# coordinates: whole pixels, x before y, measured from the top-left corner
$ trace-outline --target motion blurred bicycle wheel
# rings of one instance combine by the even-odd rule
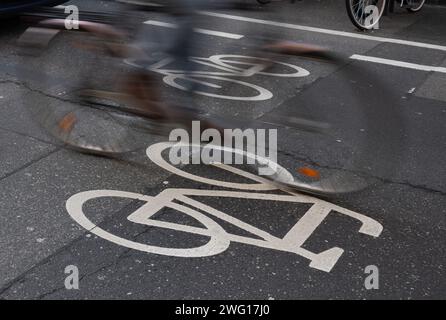
[[[343,59],[327,59],[325,63],[338,67],[331,74],[286,100],[276,107],[254,119],[227,121],[228,129],[241,129],[237,134],[230,133],[230,142],[226,141],[228,135],[223,136],[221,143],[230,147],[222,150],[220,145],[214,146],[205,142],[185,153],[187,161],[170,165],[192,174],[200,172],[193,163],[192,158],[211,152],[219,154],[221,163],[232,167],[253,177],[272,182],[281,188],[323,196],[334,196],[357,192],[391,178],[398,168],[405,150],[404,134],[405,128],[394,94],[387,89],[384,82],[374,76],[373,70],[354,64],[349,64]],[[221,179],[228,179],[226,183],[232,183],[235,177],[230,175],[222,175]],[[212,179],[216,172],[207,169],[208,175],[203,178]],[[277,134],[277,141],[272,142],[268,136],[273,137]],[[235,140],[244,142],[241,148],[236,144]],[[296,58],[303,64],[307,58]],[[168,162],[170,157],[166,153],[163,158]],[[207,163],[204,158],[196,163]],[[213,165],[219,166],[219,161],[214,161]],[[259,144],[266,147],[259,150]],[[270,135],[276,129],[276,134]]]
[[[272,123],[283,123],[287,128],[278,128],[278,163],[282,168],[268,178],[294,189],[314,194],[331,196],[359,191],[382,180],[391,178],[398,168],[405,150],[404,135],[405,131],[404,120],[401,115],[395,94],[391,92],[385,82],[376,76],[372,68],[358,63],[351,63],[347,59],[333,58],[320,63],[336,64],[336,70],[324,78],[319,80],[282,104],[273,111],[262,116],[259,120]]]
[[[166,51],[176,26],[162,14],[153,14],[133,40],[137,45],[145,37],[151,41],[143,41],[146,54],[141,58],[124,59],[111,56],[106,51],[86,50],[98,43],[94,36],[77,32],[63,32],[54,37],[45,50],[36,56],[24,56],[24,67],[42,71],[39,81],[31,86],[34,99],[24,99],[34,117],[53,135],[67,145],[103,154],[123,153],[148,147],[163,138],[153,133],[158,130],[156,124],[125,111],[125,102],[102,98],[97,101],[82,101],[79,95],[85,88],[113,92],[121,79],[136,69],[148,72],[162,84],[160,92],[163,101],[198,110],[226,129],[251,129],[260,140],[259,130],[265,130],[266,137],[277,129],[277,143],[266,142],[265,154],[276,171],[263,177],[285,188],[319,195],[330,196],[359,191],[383,179],[389,179],[398,167],[404,148],[404,123],[399,111],[397,101],[384,80],[376,76],[373,68],[321,49],[306,49],[291,55],[270,44],[275,43],[300,43],[300,35],[285,28],[275,28],[263,23],[249,23],[240,17],[246,15],[258,20],[284,21],[285,13],[296,9],[297,4],[275,1],[254,10],[235,12],[229,9],[210,9],[201,11],[194,23],[195,32],[187,63],[176,60]],[[228,164],[258,176],[260,167],[265,166],[264,159],[255,155],[256,163]],[[251,149],[246,145],[245,158],[253,159]],[[100,41],[100,50],[105,50]],[[262,154],[257,148],[254,153]]]
[[[277,130],[277,147],[266,142],[266,154],[278,154],[266,160],[273,167],[279,168],[274,173],[263,177],[285,188],[325,196],[333,196],[359,191],[384,179],[390,178],[398,168],[404,149],[404,121],[400,114],[397,98],[384,79],[378,77],[373,68],[327,50],[302,46],[302,51],[292,55],[275,50],[259,50],[260,47],[271,47],[271,43],[302,43],[299,35],[286,28],[273,28],[263,23],[248,23],[240,16],[247,15],[255,21],[284,21],[285,13],[297,9],[298,5],[283,1],[268,4],[263,11],[248,14],[219,11],[204,11],[203,29],[223,30],[236,34],[243,30],[243,40],[220,39],[216,45],[212,45],[210,39],[202,36],[197,47],[201,49],[191,62],[196,64],[193,74],[162,76],[168,93],[182,92],[193,81],[197,86],[194,97],[194,104],[215,118],[222,117],[227,129],[253,129],[256,134],[259,129],[265,129],[268,138],[268,131]],[[256,164],[229,164],[253,175],[259,175],[259,168],[265,165],[265,160],[259,157]],[[252,159],[262,154],[258,149],[254,155],[247,151],[248,137],[242,136],[245,142],[245,160]],[[236,154],[241,151],[234,149],[232,153]],[[235,146],[233,142],[224,145]],[[228,15],[231,22],[228,27]],[[172,63],[172,70],[177,70]]]
[[[134,109],[131,98],[123,93],[122,88],[128,76],[133,70],[117,55],[113,55],[109,48],[113,46],[117,47],[126,45],[130,39],[123,38],[118,41],[104,39],[92,33],[79,30],[65,30],[50,23],[28,28],[19,41],[22,48],[21,63],[17,72],[31,90],[24,93],[22,100],[34,120],[59,142],[65,146],[89,153],[103,155],[117,155],[145,148],[149,144],[159,138],[154,133],[157,129],[157,121],[147,121],[145,116],[125,111]],[[114,19],[129,19],[132,17],[113,12],[103,16]]]
[[[183,124],[167,121],[163,122],[140,114],[137,108],[144,107],[133,99],[132,92],[124,92],[130,78],[135,87],[144,85],[130,77],[151,72],[150,67],[154,64],[159,65],[166,60],[173,60],[173,65],[178,64],[173,53],[175,46],[188,45],[179,36],[177,22],[183,20],[187,24],[191,17],[174,7],[163,10],[140,2],[122,4],[122,11],[116,10],[107,13],[81,12],[80,20],[104,24],[126,35],[117,41],[108,39],[91,32],[90,27],[79,30],[64,30],[63,21],[49,21],[29,28],[19,41],[23,48],[22,61],[18,73],[31,89],[22,100],[33,118],[63,145],[87,152],[105,155],[116,155],[141,149],[164,136],[172,129]],[[185,64],[182,60],[180,71],[183,75],[170,77],[177,88],[168,87],[174,90],[163,90],[156,82],[154,92],[146,92],[147,100],[154,98],[169,106],[179,105],[184,108],[180,112],[189,113],[195,106],[187,91],[191,83],[184,70]],[[114,53],[110,48],[129,46],[132,52],[121,55]],[[50,9],[40,17],[62,18],[63,13]],[[31,15],[34,19],[40,16],[38,12]],[[257,92],[256,87],[252,88],[248,86],[248,90]],[[197,25],[203,20],[194,18]],[[215,41],[209,41],[208,46],[212,47]],[[231,79],[221,80],[232,84]],[[191,39],[191,46],[196,43]],[[28,77],[32,73],[33,80]],[[155,93],[158,98],[151,97]]]

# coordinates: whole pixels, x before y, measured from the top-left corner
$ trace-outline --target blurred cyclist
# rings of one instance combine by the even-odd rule
[[[208,10],[222,8],[233,8],[238,6],[239,2],[226,0],[213,1],[205,0],[165,0],[160,2],[175,19],[177,27],[169,31],[171,42],[164,39],[161,40],[170,43],[166,46],[164,43],[164,52],[174,59],[176,67],[181,70],[186,74],[194,71],[194,63],[191,62],[190,57],[194,56],[193,50],[196,43],[196,34],[193,30],[197,27],[198,19],[198,12],[205,9]],[[159,80],[153,78],[143,67],[140,72],[135,72],[131,77],[127,83],[127,91],[134,97],[136,107],[140,106],[154,118],[167,121],[178,120],[183,120],[190,123],[190,119],[194,116],[194,112],[198,115],[198,110],[194,108],[194,104],[191,98],[184,101],[178,106],[167,105],[160,97]],[[307,53],[313,55],[319,52],[323,54],[324,50],[318,47],[286,41],[271,41],[259,48],[266,51],[292,55],[304,55]],[[136,46],[145,48],[145,44],[152,42],[153,34],[147,33],[140,36],[138,41],[142,42]],[[154,4],[148,0],[117,0],[122,3],[153,6]],[[186,89],[191,93],[196,89],[197,83],[189,80]],[[147,51],[160,49],[148,46]],[[146,64],[147,68],[153,61],[149,60]],[[185,107],[187,107],[187,113],[185,113]],[[208,125],[215,127],[215,124]],[[155,44],[160,46],[160,42]]]

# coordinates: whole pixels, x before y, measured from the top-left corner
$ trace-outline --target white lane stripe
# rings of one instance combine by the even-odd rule
[[[240,39],[241,39],[245,36],[237,34],[229,33],[218,31],[209,30],[205,29],[198,28],[194,31],[204,34],[211,35],[222,37],[239,40]]]
[[[206,15],[222,18],[226,18],[236,20],[264,24],[300,30],[323,33],[343,36],[375,41],[382,42],[386,42],[405,45],[425,48],[446,51],[446,47],[437,45],[391,38],[387,38],[364,35],[357,34],[340,31],[303,26],[286,23],[277,22],[230,15],[203,11],[199,13]],[[410,63],[401,61],[367,56],[355,54],[350,57],[351,59],[400,67],[421,71],[446,73],[446,68]],[[195,31],[203,34],[219,36],[238,40],[243,38],[245,36],[236,34],[197,28]],[[174,24],[153,20],[149,20],[143,23],[163,27],[174,28],[178,27]],[[55,8],[65,8],[66,6],[60,5]],[[153,3],[152,5],[161,6]]]
[[[443,51],[446,51],[446,46],[432,44],[412,41],[392,38],[381,37],[366,35],[328,29],[326,29],[286,23],[245,17],[206,11],[200,11],[200,14],[215,17],[234,20],[254,23],[273,26],[297,30],[340,36],[353,38],[372,41],[397,44],[415,47],[418,47]]]
[[[149,21],[145,21],[144,24],[152,25],[157,26],[170,28],[174,28],[178,27],[174,24],[159,21],[151,20],[147,20]]]
[[[446,68],[433,66],[423,65],[411,63],[395,60],[381,58],[368,56],[360,55],[355,54],[350,57],[351,59],[381,64],[399,67],[417,70],[431,72],[435,72],[446,73]]]
[[[134,0],[117,0],[117,2],[134,5],[150,6],[159,7],[163,7],[163,5],[151,2],[142,1]]]
[[[205,29],[197,28],[193,30],[198,33],[215,36],[221,37],[238,40],[243,38],[244,36],[242,35],[211,30]],[[170,28],[175,28],[179,27],[175,24],[152,20],[147,20],[149,21],[144,22],[144,24]]]

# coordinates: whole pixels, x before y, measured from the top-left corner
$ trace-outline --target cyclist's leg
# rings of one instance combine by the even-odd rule
[[[172,14],[175,15],[175,19],[178,24],[178,28],[175,31],[173,45],[169,48],[168,53],[173,56],[180,69],[187,75],[194,71],[194,64],[190,59],[194,54],[194,50],[197,43],[197,38],[194,30],[197,26],[197,11],[201,9],[209,6],[208,1],[202,0],[178,0]],[[187,89],[191,92],[196,89],[196,82],[190,81]]]
[[[145,28],[142,28],[136,38],[136,42],[135,46],[143,49],[143,54],[130,57],[133,59],[145,61],[141,65],[124,80],[123,89],[137,107],[142,109],[149,114],[153,114],[155,118],[177,118],[184,112],[175,112],[176,108],[172,106],[172,101],[166,102],[161,97],[161,87],[158,79],[147,69],[152,64],[157,62],[157,58],[153,59],[152,54],[157,51],[156,56],[164,57],[169,54],[174,59],[178,69],[184,71],[184,74],[189,74],[193,69],[192,63],[189,58],[192,54],[193,46],[195,42],[194,36],[195,20],[195,11],[200,8],[200,0],[184,0],[180,1],[175,1],[175,5],[170,4],[169,13],[175,18],[175,22],[178,24],[177,28],[169,29],[165,37],[160,37],[160,39],[152,39],[157,36]],[[189,81],[187,91],[191,92],[194,90],[193,81]],[[191,99],[179,103],[175,103],[175,105],[187,104],[191,109]]]

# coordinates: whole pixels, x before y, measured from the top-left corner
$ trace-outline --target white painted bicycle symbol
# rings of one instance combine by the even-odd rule
[[[272,92],[260,86],[239,80],[241,78],[248,78],[256,75],[260,75],[272,77],[293,78],[305,77],[310,74],[307,70],[291,64],[275,61],[266,58],[238,55],[220,54],[222,55],[214,55],[208,58],[196,57],[189,58],[192,62],[202,66],[210,67],[219,71],[194,71],[187,73],[182,70],[169,69],[167,66],[175,60],[172,58],[167,58],[160,61],[147,67],[150,70],[164,76],[163,81],[167,84],[175,88],[182,90],[187,90],[188,86],[181,84],[182,80],[202,87],[194,92],[197,94],[215,98],[231,100],[246,101],[259,101],[271,99],[274,96]],[[207,92],[205,89],[224,92],[228,86],[236,85],[244,91],[250,92],[244,96],[233,96],[223,93]],[[137,61],[126,60],[126,63],[135,66],[139,66]],[[282,72],[266,72],[276,68],[282,70]]]
[[[200,183],[239,190],[240,191],[188,189],[170,188],[163,190],[159,195],[153,196],[114,190],[97,190],[82,192],[72,196],[66,203],[66,207],[71,217],[84,228],[95,235],[119,245],[145,252],[162,255],[181,257],[205,257],[219,254],[223,252],[230,246],[231,242],[236,242],[279,251],[294,253],[310,260],[310,267],[318,269],[329,273],[345,250],[336,246],[317,254],[303,248],[304,243],[331,212],[336,212],[357,220],[362,224],[358,232],[378,238],[382,231],[382,225],[373,219],[322,200],[309,196],[286,191],[286,195],[261,177],[231,166],[220,164],[213,165],[252,181],[252,183],[238,183],[216,180],[195,175],[185,171],[168,163],[162,156],[163,151],[173,147],[175,143],[168,142],[152,145],[147,150],[147,156],[160,167],[180,176]],[[208,237],[209,241],[201,246],[190,248],[174,248],[155,246],[126,239],[113,234],[103,229],[89,220],[83,210],[83,205],[90,200],[104,197],[114,197],[132,199],[143,201],[146,203],[126,218],[131,222],[149,226],[173,230]],[[276,201],[288,203],[300,203],[311,204],[311,208],[297,222],[284,237],[280,238],[192,198],[193,197],[212,197],[232,199],[236,198],[259,201]],[[155,215],[165,208],[170,208],[187,215],[200,222],[203,227],[198,227],[156,220]],[[212,218],[224,221],[248,232],[258,238],[236,235],[228,232]],[[274,190],[281,192],[281,194],[269,193]]]

